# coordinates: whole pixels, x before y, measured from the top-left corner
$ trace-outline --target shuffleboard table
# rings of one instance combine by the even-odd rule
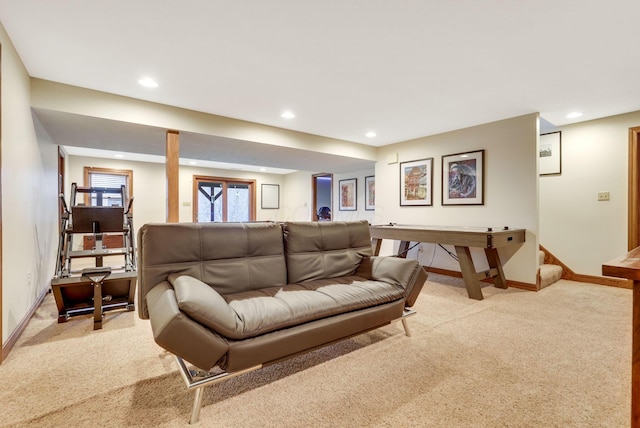
[[[492,277],[497,288],[508,288],[507,283],[498,253],[498,248],[506,246],[525,242],[525,229],[511,229],[507,227],[498,228],[486,227],[460,227],[438,226],[404,225],[392,223],[384,225],[370,225],[370,232],[372,240],[373,254],[378,256],[383,239],[399,240],[400,244],[399,255],[404,256],[411,242],[423,242],[454,246],[468,295],[471,299],[482,300],[483,296],[480,284],[480,279]],[[470,247],[478,247],[484,249],[490,269],[484,272],[476,272],[470,252]]]

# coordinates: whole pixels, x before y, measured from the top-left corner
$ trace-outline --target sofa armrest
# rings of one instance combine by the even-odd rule
[[[406,292],[406,307],[413,306],[425,282],[427,277],[426,273],[417,260],[386,256],[374,256],[372,257],[364,257],[355,274],[362,277],[372,280],[376,280],[398,285],[404,288]]]
[[[225,356],[228,350],[228,342],[218,335],[192,319],[180,311],[177,304],[174,290],[168,282],[164,281],[151,289],[146,297],[149,313],[149,318],[155,342],[163,348],[204,370],[208,370],[217,365],[223,368],[226,361]]]
[[[228,304],[221,295],[210,286],[203,282],[197,279],[187,275],[177,274],[172,274],[168,276],[168,281],[172,286],[175,291],[176,298],[179,309],[194,320],[224,336],[229,337],[233,337],[237,335],[238,327],[238,319],[235,312]]]

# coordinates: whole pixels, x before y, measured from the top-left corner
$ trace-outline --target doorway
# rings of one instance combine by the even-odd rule
[[[333,175],[326,173],[312,175],[313,203],[312,221],[330,221],[333,219],[332,208],[332,189]]]
[[[193,201],[193,222],[240,222],[255,221],[255,180],[246,180],[229,178],[194,176]]]

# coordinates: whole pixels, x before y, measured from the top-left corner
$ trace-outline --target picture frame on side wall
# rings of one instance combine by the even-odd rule
[[[539,151],[539,175],[557,175],[561,174],[561,131],[557,131],[540,135],[539,140],[538,153]]]
[[[351,179],[339,180],[339,211],[357,211],[357,181],[356,177]]]
[[[433,188],[433,158],[427,158],[418,160],[403,162],[400,163],[400,206],[433,206],[432,192]]]
[[[442,205],[484,205],[484,150],[477,150],[477,151],[447,155],[442,157]]]
[[[375,176],[365,176],[365,210],[375,210]]]
[[[261,209],[279,209],[279,184],[262,184],[261,189]]]

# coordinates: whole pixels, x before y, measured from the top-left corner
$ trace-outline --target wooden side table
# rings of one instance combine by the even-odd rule
[[[633,301],[632,360],[631,423],[631,428],[640,428],[640,247],[637,247],[625,255],[610,261],[602,265],[602,275],[625,278],[633,281]]]

